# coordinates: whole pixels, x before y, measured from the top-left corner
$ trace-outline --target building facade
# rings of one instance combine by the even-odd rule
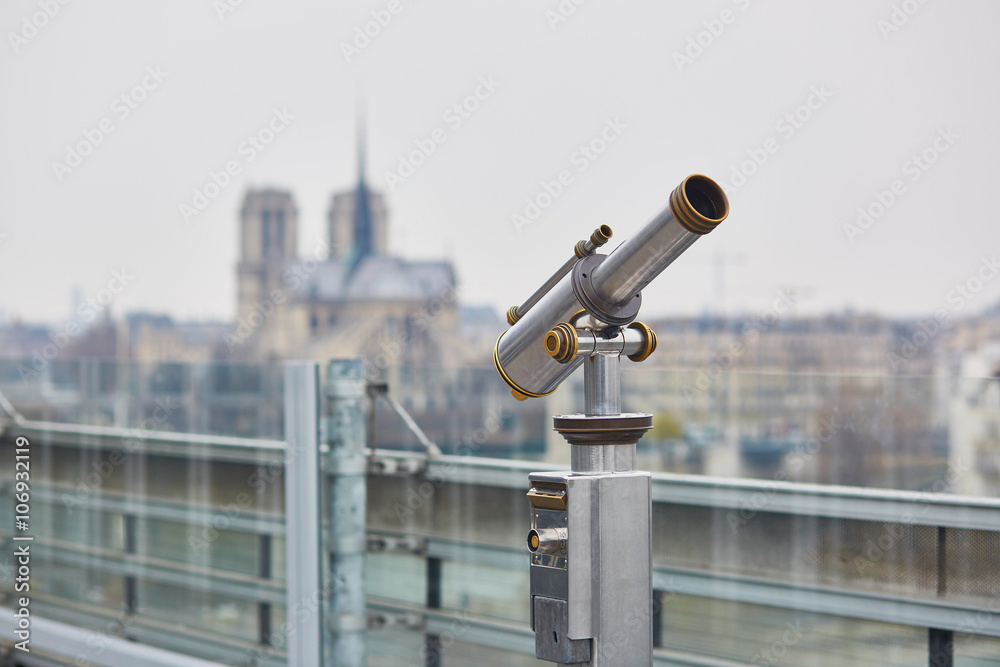
[[[332,196],[327,216],[325,247],[314,247],[300,257],[298,253],[298,210],[291,192],[269,188],[248,190],[240,212],[240,256],[237,268],[237,323],[224,339],[233,358],[256,361],[301,358],[365,357],[376,370],[402,366],[436,367],[455,357],[442,351],[458,344],[458,304],[453,266],[445,261],[412,261],[388,254],[388,212],[383,196],[369,187],[364,176],[364,154],[359,159],[357,186]]]

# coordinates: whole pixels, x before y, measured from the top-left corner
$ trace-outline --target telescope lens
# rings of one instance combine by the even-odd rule
[[[559,339],[557,334],[551,331],[546,335],[545,342],[546,349],[549,354],[554,356],[559,348]]]
[[[728,207],[726,201],[719,196],[720,188],[703,176],[693,176],[686,181],[684,194],[691,205],[700,215],[711,220],[725,219]]]

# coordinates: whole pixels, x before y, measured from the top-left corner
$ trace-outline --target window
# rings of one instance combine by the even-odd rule
[[[282,256],[285,256],[285,210],[279,210],[275,212],[276,221],[275,224],[275,242],[276,252]]]
[[[270,222],[271,212],[268,210],[263,210],[261,214],[261,228],[262,240],[261,257],[267,257],[270,253],[271,240],[270,237]]]

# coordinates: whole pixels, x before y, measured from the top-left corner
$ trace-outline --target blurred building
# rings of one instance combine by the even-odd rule
[[[364,165],[362,161],[359,165],[359,183],[355,189],[334,194],[331,200],[327,219],[328,223],[329,254],[332,259],[351,260],[353,254],[358,252],[368,255],[388,255],[388,211],[382,194],[371,190],[364,181]]]
[[[140,362],[204,362],[225,357],[223,338],[232,326],[227,322],[215,321],[197,322],[178,322],[168,315],[139,312],[132,312],[125,316],[124,330],[127,352],[127,359]]]
[[[660,343],[655,354],[649,361],[661,368],[707,369],[717,366],[723,370],[753,369],[757,371],[840,373],[877,373],[888,370],[887,355],[895,346],[905,325],[877,315],[845,313],[806,318],[776,317],[711,317],[677,318],[651,322]]]
[[[630,410],[647,411],[682,428],[684,436],[659,444],[663,462],[650,461],[650,466],[714,475],[772,477],[778,475],[805,481],[865,485],[887,484],[901,488],[917,488],[938,476],[947,459],[948,386],[931,378],[943,337],[910,353],[902,347],[919,329],[919,322],[896,321],[873,315],[845,313],[818,317],[680,318],[650,322],[658,337],[657,351],[642,365],[625,364],[624,391]],[[894,371],[893,355],[905,355],[905,368]],[[656,447],[655,434],[647,446]]]
[[[987,348],[967,356],[963,368],[963,375],[956,381],[956,391],[953,397],[950,436],[950,459],[954,487],[959,494],[983,496],[1000,496],[1000,345],[995,344]]]
[[[954,322],[949,340],[949,348],[960,353],[974,353],[986,346],[1000,342],[1000,302],[980,315],[962,318]]]
[[[21,322],[13,322],[0,327],[0,348],[4,357],[15,359],[30,359],[33,354],[51,342],[50,337],[50,329],[42,325],[32,325]]]
[[[298,254],[298,212],[291,192],[259,188],[246,193],[240,215],[240,257],[238,265],[237,323],[223,338],[232,356],[245,360],[269,360],[295,358],[365,357],[378,369],[409,365],[431,367],[455,362],[455,355],[443,352],[458,345],[458,304],[454,269],[447,261],[411,261],[388,254],[388,213],[383,197],[366,184],[363,145],[359,150],[357,185],[350,190],[333,195],[328,213],[327,239],[312,244],[304,257]]]

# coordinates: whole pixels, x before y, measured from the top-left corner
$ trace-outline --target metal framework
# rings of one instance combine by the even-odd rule
[[[1000,531],[1000,499],[663,474],[651,475],[651,495],[654,509],[665,507],[740,509],[747,498],[760,493],[768,498],[761,514],[996,532]],[[929,651],[939,651],[936,665],[950,665],[950,639],[963,633],[1000,638],[997,609],[988,602],[963,602],[735,574],[654,565],[651,573],[654,596],[673,593],[860,620],[925,628]],[[474,615],[464,615],[442,608],[441,569],[449,563],[467,563],[521,572],[529,559],[522,547],[453,540],[415,531],[367,531],[369,544],[394,544],[428,563],[427,590],[438,592],[416,607],[374,600],[368,604],[369,614],[405,620],[404,627],[422,630],[430,647],[459,619],[466,628],[461,640],[531,654],[536,647],[529,627]],[[83,563],[94,573],[156,582],[251,603],[263,614],[270,614],[270,606],[287,603],[288,587],[274,576],[246,575],[160,559],[151,555],[38,537],[33,548],[39,559],[68,566]],[[537,468],[537,463],[447,456],[381,451],[367,452],[369,483],[391,478],[434,479],[472,494],[506,489],[513,493],[523,490],[525,476]],[[182,653],[225,662],[238,661],[257,650],[262,665],[286,665],[286,656],[280,648],[261,652],[261,645],[203,630],[176,631],[169,624],[139,615],[130,617],[123,634],[131,641],[110,641],[95,665],[137,664],[134,651],[161,651],[143,643],[170,647]],[[32,602],[41,630],[33,636],[33,648],[72,659],[74,630],[113,622],[118,612],[110,608],[49,596],[37,596]],[[197,455],[256,464],[262,461],[285,462],[287,476],[293,475],[283,442],[161,434],[144,439],[164,455],[185,458]],[[98,488],[87,499],[88,511],[113,515],[205,525],[225,515],[220,508],[195,502],[129,498],[123,493]],[[10,438],[14,429],[42,442],[90,449],[121,448],[136,435],[130,430],[23,421],[15,427],[8,422],[0,441]],[[249,510],[234,518],[228,529],[271,538],[284,537],[287,524],[282,516]],[[667,651],[653,632],[655,665],[727,666],[725,661]],[[34,506],[56,505],[69,487],[40,481],[32,484]],[[974,558],[955,543],[957,557]],[[286,516],[299,516],[299,509],[286,507]],[[322,435],[317,450],[322,455],[327,435]],[[393,503],[391,496],[377,502]]]

